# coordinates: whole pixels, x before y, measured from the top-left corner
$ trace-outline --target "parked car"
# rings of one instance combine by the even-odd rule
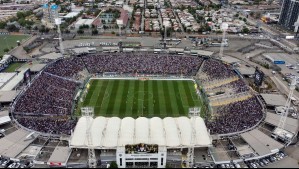
[[[234,164],[236,168],[241,168],[241,166],[237,163]]]
[[[6,165],[9,161],[8,160],[4,160],[1,165],[3,167],[7,166]]]
[[[268,166],[269,162],[268,163],[266,159],[261,159],[266,166],[267,164]]]

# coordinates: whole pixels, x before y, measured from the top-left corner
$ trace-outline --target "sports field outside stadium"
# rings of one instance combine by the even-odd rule
[[[124,118],[125,117],[131,117],[136,118],[140,116],[145,117],[162,117],[160,118],[170,117],[187,116],[188,114],[189,108],[196,107],[201,107],[202,103],[200,99],[196,93],[195,84],[192,80],[128,80],[94,79],[89,82],[89,89],[84,101],[79,107],[94,107],[95,116],[116,117]]]

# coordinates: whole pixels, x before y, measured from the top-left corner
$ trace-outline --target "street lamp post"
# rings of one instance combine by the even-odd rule
[[[4,38],[4,39],[6,43],[7,49],[9,49],[7,41],[7,37]]]
[[[219,57],[222,58],[223,56],[224,44],[226,32],[228,28],[228,24],[224,22],[223,24],[222,22],[221,29],[223,32],[221,45],[220,50]]]

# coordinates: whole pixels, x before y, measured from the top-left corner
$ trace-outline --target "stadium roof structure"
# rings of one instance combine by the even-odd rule
[[[67,160],[68,160],[71,153],[71,149],[68,147],[57,146],[54,150],[49,160],[48,161],[48,165],[53,166],[65,166],[67,162]]]
[[[1,91],[9,91],[13,90],[16,86],[22,82],[24,78],[24,72],[25,72],[29,69],[25,69],[23,70],[15,76],[9,81],[4,85],[2,87],[0,90]]]
[[[62,57],[63,56],[59,53],[52,52],[52,53],[47,54],[40,57],[38,58],[43,59],[48,59],[55,60]]]
[[[8,110],[4,110],[6,111],[0,111],[0,117],[8,116],[9,114]]]
[[[148,144],[155,144],[172,148],[189,146],[194,145],[194,147],[206,147],[211,146],[212,142],[203,119],[199,117],[192,119],[185,117],[180,117],[176,118],[168,117],[163,119],[156,117],[150,119],[148,118],[142,117],[135,119],[128,117],[121,119],[117,117],[108,118],[104,117],[98,117],[94,119],[90,117],[81,117],[78,122],[76,127],[71,137],[70,146],[73,148],[87,148],[88,144],[86,135],[87,133],[88,123],[91,123],[90,131],[92,138],[92,146],[96,149],[111,149],[124,146],[130,144],[137,144],[141,143]]]
[[[271,106],[284,106],[287,100],[286,99],[283,95],[277,94],[261,94],[261,98],[262,97],[266,104],[266,105]]]
[[[33,138],[26,138],[30,133],[30,132],[20,129],[8,135],[1,139],[0,140],[0,154],[6,157],[13,158],[14,158],[19,154],[34,141],[36,137],[35,138],[35,134]]]
[[[235,63],[239,63],[240,61],[240,60],[230,56],[225,56],[220,59],[225,62],[230,64]]]
[[[246,75],[251,76],[249,75],[254,75],[255,72],[255,68],[251,67],[247,67],[243,65],[241,65],[241,66],[237,68],[242,75]]]
[[[205,56],[209,56],[209,57],[213,55],[214,53],[214,52],[203,50],[192,50],[189,52],[193,53],[197,53],[198,55]]]
[[[39,72],[48,64],[33,64],[31,68],[30,67],[30,71],[35,72]]]
[[[20,90],[12,90],[10,91],[0,91],[0,103],[9,103],[13,102],[13,101],[17,96],[19,94]]]
[[[16,76],[17,73],[13,72],[15,73],[0,73],[0,87],[6,86],[4,85],[9,81],[15,76]]]
[[[278,152],[279,150],[280,149],[284,147],[285,146],[270,137],[257,129],[254,129],[254,130],[241,134],[241,136],[260,156],[262,156]]]
[[[286,122],[284,126],[284,129],[288,131],[293,133],[294,135],[297,131],[298,133],[298,120],[296,119],[292,119],[294,118],[287,117]],[[272,125],[277,126],[279,123],[281,116],[281,115],[276,114],[268,112],[267,111],[267,115],[265,121],[266,122]]]
[[[2,116],[4,117],[0,117],[0,125],[1,125],[11,122],[11,120],[9,116]]]

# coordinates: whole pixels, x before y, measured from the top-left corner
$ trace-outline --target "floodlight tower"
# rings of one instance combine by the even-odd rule
[[[119,36],[121,36],[121,32],[122,34],[121,29],[124,25],[123,22],[123,20],[117,20],[117,24],[119,29]]]
[[[223,24],[222,22],[221,28],[222,32],[223,32],[221,45],[220,50],[219,57],[222,58],[223,56],[224,44],[227,28],[228,30],[228,25],[225,21]]]
[[[278,126],[278,128],[283,129],[284,129],[284,128],[288,114],[291,103],[291,102],[295,88],[296,88],[296,78],[293,78],[290,86],[290,90],[287,101],[285,105],[285,111],[282,112],[280,120]]]
[[[294,31],[296,34],[295,33],[295,38],[299,37],[298,36],[299,30],[299,16],[297,20],[294,24],[295,28]]]
[[[195,121],[196,117],[199,117],[200,115],[200,109],[199,107],[195,107],[193,108],[189,108],[189,117],[191,121],[191,143],[189,147],[188,146],[187,161],[187,168],[193,168],[194,162],[194,150],[195,140],[196,134],[194,124],[195,126]]]
[[[81,110],[83,117],[85,117],[87,121],[87,125],[88,125],[86,130],[86,134],[88,145],[88,162],[89,168],[96,168],[97,166],[97,162],[95,154],[95,150],[92,144],[91,125],[92,127],[91,120],[94,115],[94,108],[92,107],[82,107]]]
[[[164,24],[165,29],[164,30],[164,49],[166,49],[166,47],[167,41],[166,43],[167,31],[168,25]]]
[[[60,27],[61,23],[61,19],[60,18],[56,18],[55,21],[56,26],[57,24],[57,29],[59,37],[59,40],[60,52],[63,58],[64,54],[64,48],[62,40],[62,36]]]

